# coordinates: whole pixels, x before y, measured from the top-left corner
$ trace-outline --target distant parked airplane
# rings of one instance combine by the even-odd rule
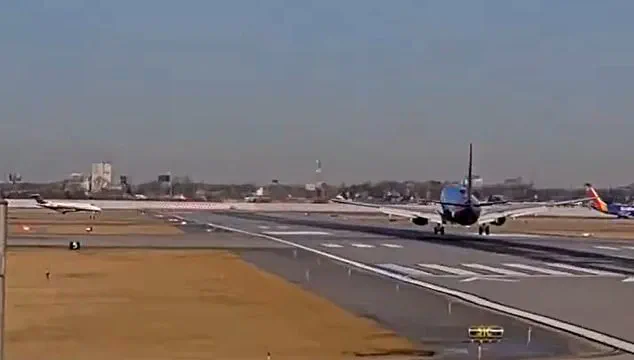
[[[38,207],[44,208],[56,211],[65,214],[71,212],[90,212],[91,218],[93,218],[96,213],[102,212],[102,209],[92,204],[80,203],[55,202],[48,200],[43,199],[39,194],[32,194],[31,197],[35,199]]]
[[[617,218],[629,219],[634,218],[634,207],[629,205],[616,203],[607,203],[603,201],[597,191],[593,187],[589,182],[585,184],[587,194],[593,199],[590,204],[591,208],[602,213],[617,216]]]
[[[547,205],[508,209],[497,209],[486,212],[481,208],[508,203],[504,201],[496,201],[480,202],[472,193],[472,184],[473,180],[472,169],[472,144],[469,148],[469,162],[466,186],[455,184],[446,185],[441,191],[440,201],[431,201],[440,205],[441,209],[431,210],[414,210],[350,201],[345,195],[341,194],[331,201],[345,204],[376,208],[381,212],[390,216],[399,216],[409,218],[413,224],[424,226],[431,222],[436,224],[434,228],[434,234],[444,234],[444,224],[448,223],[463,226],[469,226],[478,223],[478,234],[490,235],[490,225],[502,226],[508,218],[514,218],[534,214],[545,210],[549,207],[590,200],[591,198],[576,199],[551,203]]]

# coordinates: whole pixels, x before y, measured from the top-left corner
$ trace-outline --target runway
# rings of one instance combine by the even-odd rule
[[[259,233],[275,232],[273,236],[365,263],[380,266],[391,271],[470,293],[529,311],[590,328],[629,341],[634,341],[634,325],[627,315],[634,300],[634,258],[612,255],[608,250],[594,249],[605,241],[586,239],[582,241],[549,238],[457,236],[453,235],[438,236],[425,232],[394,227],[352,224],[330,219],[312,219],[308,216],[281,219],[268,215],[243,213],[226,215],[195,213],[187,217],[203,222],[210,222]]]
[[[468,327],[475,324],[496,324],[504,327],[506,336],[503,343],[484,345],[483,358],[506,359],[517,359],[566,356],[572,354],[598,352],[591,344],[542,328],[532,327],[529,340],[529,325],[524,322],[458,302],[453,303],[447,298],[414,286],[398,285],[394,281],[364,272],[356,271],[348,272],[348,268],[313,254],[301,250],[282,249],[273,251],[255,250],[239,250],[242,258],[268,271],[283,277],[323,297],[356,314],[373,320],[423,345],[423,349],[432,349],[445,359],[476,359],[476,347],[468,342],[467,331]]]
[[[424,343],[424,349],[434,350],[445,359],[471,359],[475,357],[476,347],[467,341],[466,331],[468,326],[479,324],[494,324],[504,326],[506,334],[504,343],[485,345],[483,355],[489,358],[508,359],[540,358],[578,354],[614,353],[609,349],[559,333],[456,301],[411,285],[401,284],[397,287],[395,281],[368,273],[350,270],[346,267],[310,253],[268,240],[219,230],[207,225],[210,221],[251,227],[260,231],[280,231],[288,234],[277,236],[302,237],[308,243],[319,241],[333,231],[312,227],[301,227],[301,235],[293,235],[296,226],[264,221],[254,221],[204,213],[183,214],[187,219],[165,216],[165,220],[178,225],[186,234],[174,236],[86,236],[62,238],[9,238],[9,246],[28,246],[67,247],[70,240],[81,241],[82,249],[117,248],[151,248],[180,249],[219,248],[228,249],[240,254],[242,258],[265,270],[274,273],[300,285],[332,301],[346,310],[371,319],[419,343]],[[338,232],[339,240],[353,241],[378,244],[384,237],[373,234],[362,234],[352,231]],[[376,250],[380,248],[358,248],[350,246],[350,253]],[[406,248],[385,247],[385,251],[398,251]],[[189,221],[195,217],[200,221]],[[405,244],[406,240],[396,239]]]

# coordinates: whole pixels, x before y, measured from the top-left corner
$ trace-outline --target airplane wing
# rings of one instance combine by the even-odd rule
[[[372,204],[352,201],[344,199],[337,198],[329,200],[332,202],[363,207],[374,208],[383,214],[407,218],[411,220],[420,219],[424,219],[431,223],[442,224],[442,216],[438,212],[431,210],[424,210],[420,211],[414,210],[397,208],[388,206],[382,206],[378,204]]]
[[[472,207],[486,207],[498,205],[506,204],[510,201],[500,201],[482,202],[471,204],[459,203],[445,202],[434,200],[430,200],[430,202],[436,204],[444,206],[448,206],[467,207],[471,206]]]
[[[485,224],[494,222],[501,218],[509,218],[514,219],[518,217],[532,215],[548,210],[548,209],[556,206],[592,200],[592,197],[576,199],[556,202],[551,203],[538,206],[531,206],[518,208],[493,210],[482,214],[477,222],[480,224]]]

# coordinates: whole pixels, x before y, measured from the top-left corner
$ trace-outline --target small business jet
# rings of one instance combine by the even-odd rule
[[[389,216],[403,217],[408,218],[413,224],[421,226],[434,223],[434,234],[445,234],[444,224],[449,224],[468,227],[477,223],[479,235],[490,234],[490,225],[500,226],[504,224],[508,218],[514,219],[518,217],[532,215],[546,210],[550,207],[591,200],[591,197],[550,203],[546,205],[515,208],[486,210],[487,207],[509,203],[505,201],[494,201],[480,202],[472,193],[472,144],[470,144],[468,174],[466,180],[466,186],[461,184],[453,184],[447,185],[441,190],[440,201],[432,201],[432,203],[440,205],[439,209],[427,209],[415,210],[351,201],[343,194],[338,195],[332,202],[374,208]]]
[[[39,194],[32,194],[31,197],[35,199],[38,207],[49,209],[64,214],[71,212],[89,212],[92,219],[95,215],[102,212],[102,209],[92,204],[80,203],[56,202],[48,200],[43,199]]]

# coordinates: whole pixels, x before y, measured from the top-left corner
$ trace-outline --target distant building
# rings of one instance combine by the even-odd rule
[[[525,185],[524,182],[523,177],[519,176],[520,177],[513,178],[509,178],[504,180],[503,185],[508,186],[520,186]]]
[[[112,185],[113,181],[112,166],[109,162],[102,162],[98,163],[92,163],[91,182],[91,192],[98,192],[102,190],[109,189]]]
[[[479,188],[483,186],[483,178],[480,176],[476,175],[472,175],[472,186],[475,188]],[[463,185],[467,186],[467,178],[466,176],[463,180]]]
[[[85,175],[82,173],[73,173],[69,175],[66,181],[66,187],[68,190],[81,191],[89,191],[91,185],[90,182],[90,177]]]

